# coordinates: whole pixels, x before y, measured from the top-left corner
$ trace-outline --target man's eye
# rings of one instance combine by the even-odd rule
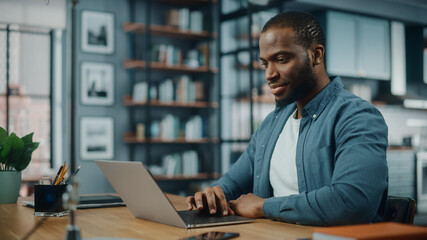
[[[286,63],[287,62],[287,58],[279,58],[278,57],[277,62],[282,63]]]
[[[262,68],[267,68],[267,63],[265,62],[261,62],[260,65]]]

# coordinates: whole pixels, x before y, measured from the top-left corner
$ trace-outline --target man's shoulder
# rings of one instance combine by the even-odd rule
[[[368,108],[376,109],[376,107],[370,102],[352,93],[345,89],[342,89],[342,90],[338,92],[334,100],[333,101],[335,105],[340,105],[345,107],[349,107],[358,109],[363,108]]]

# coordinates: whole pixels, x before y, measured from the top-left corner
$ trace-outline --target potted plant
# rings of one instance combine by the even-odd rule
[[[33,151],[39,146],[39,142],[33,142],[33,132],[21,138],[14,133],[8,134],[6,130],[0,127],[0,203],[16,203],[18,198],[21,182],[21,171],[25,169],[29,165]]]

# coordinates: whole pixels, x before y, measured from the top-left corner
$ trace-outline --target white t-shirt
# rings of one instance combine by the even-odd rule
[[[277,141],[271,158],[270,167],[270,182],[272,186],[275,197],[282,196],[287,196],[299,193],[298,188],[298,183],[296,165],[296,149],[299,133],[300,119],[294,119],[295,111],[289,118],[284,127]]]

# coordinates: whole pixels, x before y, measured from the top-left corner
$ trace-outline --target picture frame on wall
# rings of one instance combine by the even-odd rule
[[[93,62],[83,62],[81,66],[81,100],[82,104],[93,105],[114,105],[114,75],[114,65],[109,63]]]
[[[83,52],[105,54],[112,54],[114,51],[114,14],[105,12],[83,10],[81,14],[81,48]]]
[[[109,117],[82,117],[80,120],[80,147],[81,157],[83,160],[112,159],[114,156],[113,142],[114,140],[114,125],[113,118]]]

